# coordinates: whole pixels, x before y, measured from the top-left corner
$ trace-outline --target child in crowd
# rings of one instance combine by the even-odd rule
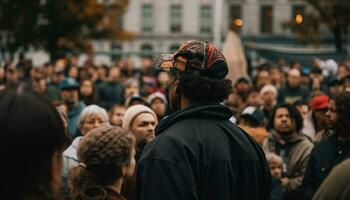
[[[272,178],[271,193],[271,200],[279,200],[283,199],[283,188],[281,182],[282,175],[283,169],[283,162],[281,157],[273,153],[267,153],[266,155],[266,159],[268,163],[270,170]]]

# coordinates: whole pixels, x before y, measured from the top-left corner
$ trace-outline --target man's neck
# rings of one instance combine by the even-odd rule
[[[191,103],[189,99],[188,99],[182,95],[181,100],[181,109],[187,108]]]
[[[123,182],[123,178],[119,178],[109,187],[120,194],[121,192],[121,190]]]

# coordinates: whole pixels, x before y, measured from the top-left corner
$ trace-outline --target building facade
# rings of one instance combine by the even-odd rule
[[[304,15],[307,9],[312,9],[304,1],[300,0],[222,0],[222,11],[215,13],[215,9],[216,3],[221,0],[131,0],[128,8],[123,18],[123,26],[124,30],[129,31],[135,34],[134,40],[128,41],[114,41],[111,47],[113,52],[125,54],[136,54],[141,52],[142,55],[151,55],[164,52],[174,52],[182,42],[192,39],[214,41],[214,17],[216,14],[220,15],[221,38],[223,41],[228,30],[233,30],[244,38],[255,37],[291,36],[290,32],[283,28],[283,23],[287,22],[291,20],[296,20],[300,23],[302,23]]]

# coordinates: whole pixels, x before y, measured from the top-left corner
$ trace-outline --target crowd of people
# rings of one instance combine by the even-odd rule
[[[7,60],[0,68],[0,153],[5,156],[1,178],[5,184],[1,187],[1,196],[13,199],[148,199],[307,199],[347,199],[350,195],[348,186],[350,182],[347,171],[350,157],[350,109],[350,60],[339,62],[314,58],[312,66],[303,66],[297,61],[289,63],[281,59],[275,63],[265,63],[255,67],[251,76],[243,76],[234,81],[225,79],[229,69],[222,53],[212,43],[191,41],[183,44],[174,55],[164,54],[156,59],[142,58],[141,66],[136,66],[132,59],[120,59],[110,66],[93,64],[89,59],[80,67],[75,57],[69,57],[39,66],[32,66],[31,61],[22,58],[16,63]]]

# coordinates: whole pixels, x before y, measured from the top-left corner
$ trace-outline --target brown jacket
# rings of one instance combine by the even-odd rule
[[[289,183],[287,187],[287,191],[292,191],[298,189],[301,185],[310,155],[311,151],[313,147],[313,143],[305,136],[301,134],[295,133],[284,137],[280,135],[275,132],[272,132],[272,135],[266,139],[263,143],[262,147],[266,153],[274,153],[281,156],[285,164],[285,176],[289,178]]]

